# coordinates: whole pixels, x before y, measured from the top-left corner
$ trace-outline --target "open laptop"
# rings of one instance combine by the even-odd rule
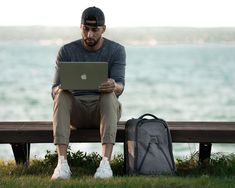
[[[98,86],[103,82],[107,80],[108,76],[108,63],[106,62],[61,62],[59,65],[59,71],[61,87],[62,89],[73,90],[85,90],[96,91],[98,90]]]

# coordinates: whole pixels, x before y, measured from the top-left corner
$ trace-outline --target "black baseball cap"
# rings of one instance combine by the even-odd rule
[[[104,26],[105,24],[105,18],[104,14],[102,10],[94,6],[92,7],[90,7],[84,10],[82,14],[81,20],[81,24],[97,27],[98,26]]]

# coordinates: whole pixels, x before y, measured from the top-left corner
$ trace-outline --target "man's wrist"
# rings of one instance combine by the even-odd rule
[[[123,85],[115,82],[115,87],[114,91],[116,94],[120,94],[121,93],[123,89]]]

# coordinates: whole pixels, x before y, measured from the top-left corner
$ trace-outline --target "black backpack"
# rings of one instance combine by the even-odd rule
[[[131,175],[171,175],[175,174],[175,165],[172,148],[172,142],[171,135],[166,122],[162,119],[160,119],[155,116],[151,114],[145,114],[136,119],[131,119],[127,121],[125,128],[124,156],[124,160],[126,172],[126,174]],[[145,119],[144,116],[149,116],[153,119]]]

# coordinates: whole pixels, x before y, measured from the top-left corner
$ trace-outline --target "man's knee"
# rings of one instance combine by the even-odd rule
[[[112,104],[110,105],[115,104],[116,105],[118,101],[117,102],[117,98],[114,92],[110,93],[101,94],[100,99],[101,106],[102,105],[109,105]]]
[[[69,105],[72,101],[72,94],[68,91],[60,90],[56,95],[54,99],[54,103],[69,103]]]
[[[121,115],[121,105],[116,96],[115,93],[106,93],[108,94],[103,94],[101,95],[100,106],[101,118],[102,120],[102,116],[105,115],[111,116],[111,118],[114,118],[116,122],[116,119],[120,119]]]
[[[55,116],[56,114],[60,116],[62,115],[60,114],[67,114],[69,113],[70,115],[72,108],[73,102],[73,98],[72,94],[68,91],[65,91],[61,90],[61,91],[57,93],[54,99],[54,103],[53,112]]]

